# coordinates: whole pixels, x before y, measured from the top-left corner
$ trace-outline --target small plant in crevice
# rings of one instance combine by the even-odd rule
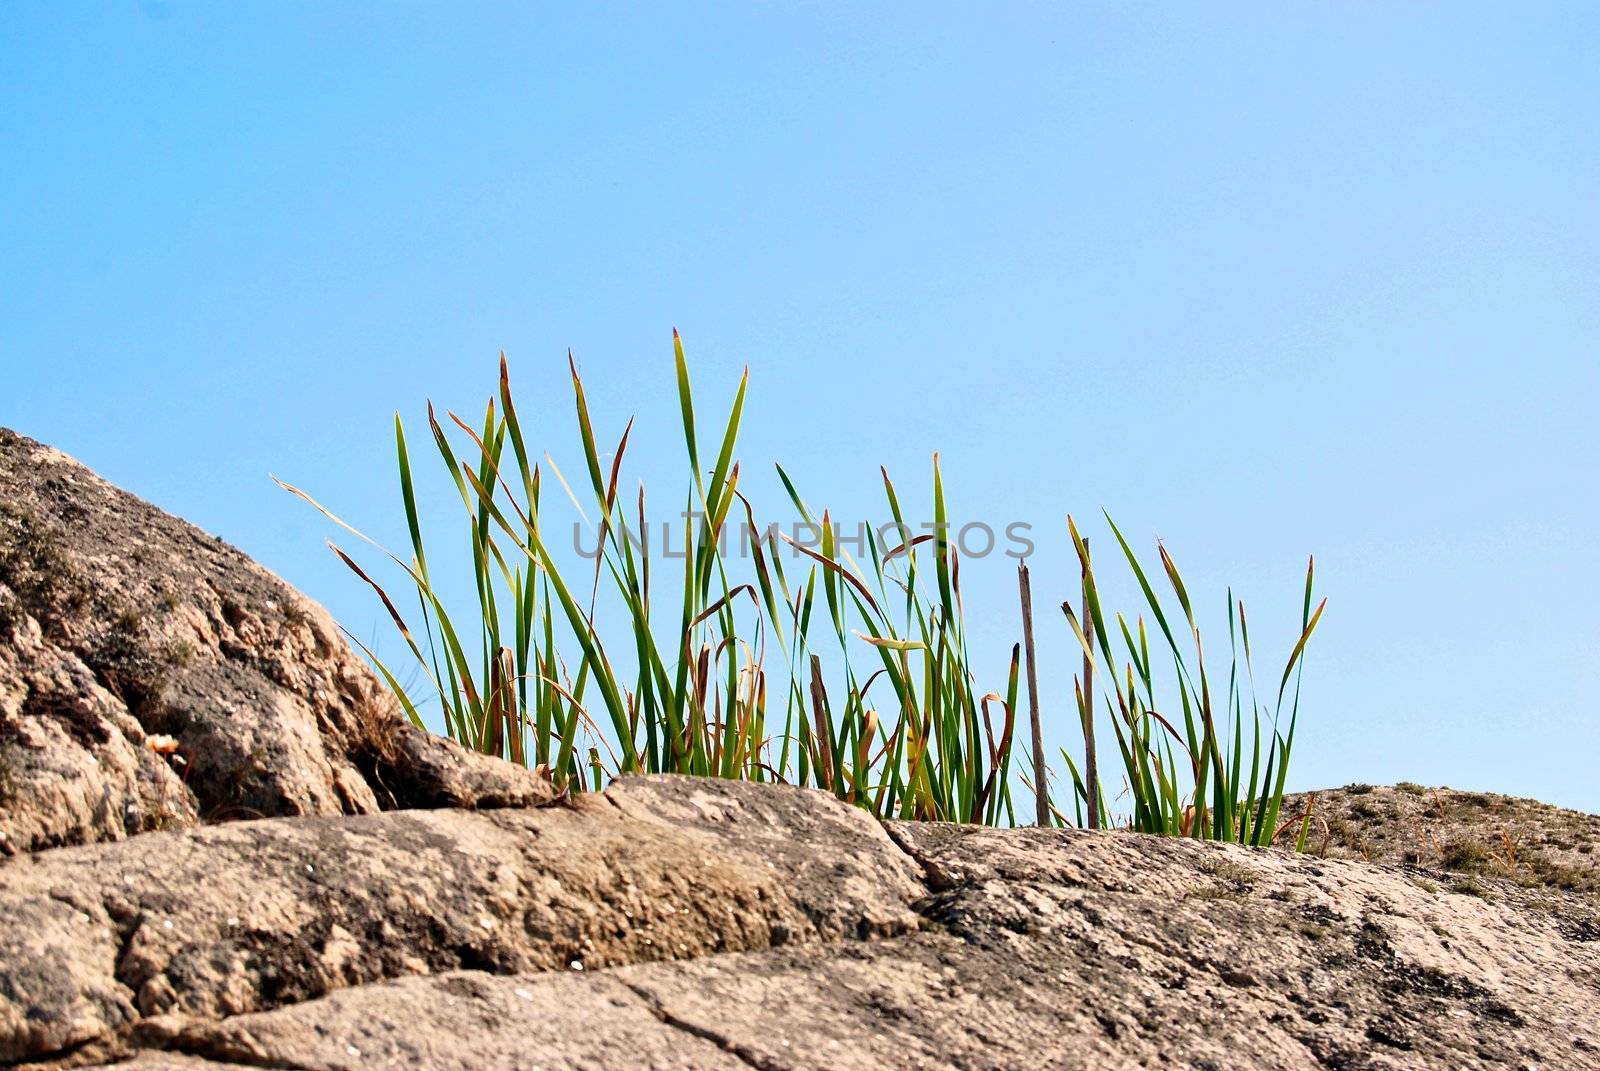
[[[57,611],[77,609],[88,603],[92,587],[60,546],[60,534],[48,523],[23,506],[0,501],[0,583],[10,588],[19,609],[11,612],[16,617],[23,611],[45,619]]]

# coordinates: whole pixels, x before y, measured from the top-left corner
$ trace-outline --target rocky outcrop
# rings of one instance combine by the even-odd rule
[[[414,730],[399,717],[323,612],[229,547],[113,488],[55,451],[0,431],[0,850],[0,1060],[0,1064],[182,1071],[234,1068],[830,1068],[1600,1068],[1600,906],[1590,862],[1595,820],[1418,790],[1352,788],[1324,799],[1317,854],[1301,855],[1123,833],[886,824],[819,791],[681,778],[624,778],[601,793],[554,799],[543,780]],[[1500,823],[1470,842],[1456,831],[1480,810]]]
[[[1497,885],[1492,899],[1451,891],[1418,870],[1128,834],[888,825],[816,791],[666,777],[625,779],[603,793],[554,807],[473,813],[440,811],[247,822],[15,858],[0,867],[0,1059],[69,1062],[131,1058],[131,1067],[862,1067],[1600,1067],[1600,929],[1593,900]]]
[[[368,813],[394,807],[524,804],[550,798],[549,787],[523,771],[478,757],[408,725],[363,662],[352,654],[327,614],[240,552],[111,485],[60,452],[0,428],[0,854],[120,838],[132,834],[233,818]]]

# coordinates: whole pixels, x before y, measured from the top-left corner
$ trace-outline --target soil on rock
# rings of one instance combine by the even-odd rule
[[[1491,793],[1424,787],[1410,782],[1390,787],[1356,784],[1316,793],[1315,816],[1307,849],[1322,856],[1411,864],[1441,871],[1451,882],[1467,887],[1497,878],[1529,889],[1600,895],[1600,816],[1566,810],[1532,800]],[[1290,802],[1298,810],[1305,808],[1304,796]]]

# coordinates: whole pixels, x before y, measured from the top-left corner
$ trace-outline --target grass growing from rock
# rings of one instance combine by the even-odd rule
[[[1323,612],[1326,600],[1313,606],[1314,562],[1308,562],[1303,595],[1300,634],[1285,663],[1271,708],[1257,698],[1248,621],[1243,603],[1227,595],[1230,660],[1225,691],[1210,676],[1194,607],[1174,559],[1158,544],[1160,564],[1182,617],[1159,594],[1124,535],[1107,514],[1106,521],[1141,591],[1165,648],[1174,669],[1169,694],[1159,697],[1147,620],[1142,613],[1131,623],[1121,612],[1112,616],[1103,608],[1088,545],[1070,516],[1067,526],[1082,568],[1082,611],[1065,601],[1061,606],[1085,657],[1075,691],[1087,749],[1092,748],[1093,683],[1098,662],[1105,667],[1114,706],[1111,715],[1132,808],[1131,827],[1142,832],[1220,840],[1258,846],[1270,844],[1297,827],[1296,846],[1304,847],[1310,809],[1279,825],[1286,778],[1298,721],[1302,656]],[[1071,773],[1078,815],[1104,813],[1107,806],[1091,770],[1081,773],[1068,752],[1061,751]],[[1163,712],[1181,711],[1181,729]],[[1121,658],[1107,620],[1115,620]],[[1181,644],[1173,622],[1192,644]]]
[[[705,437],[681,340],[674,334],[675,375],[690,476],[666,516],[684,518],[670,554],[649,539],[654,501],[619,491],[632,426],[603,454],[576,365],[571,368],[572,402],[584,469],[573,482],[527,442],[503,356],[498,390],[477,420],[428,410],[428,436],[460,499],[476,602],[469,614],[452,613],[442,596],[418,504],[413,448],[397,413],[394,446],[411,553],[386,555],[405,573],[417,605],[409,610],[343,548],[332,549],[377,595],[399,631],[450,736],[476,750],[537,769],[568,790],[596,789],[617,772],[667,772],[816,786],[882,817],[1005,824],[1018,821],[1012,791],[1021,649],[1002,666],[974,666],[962,607],[960,562],[937,454],[929,482],[931,526],[913,527],[900,488],[880,469],[889,526],[867,530],[852,556],[826,510],[816,513],[781,466],[776,469],[792,506],[815,539],[807,541],[757,523],[735,453],[749,374],[741,379],[715,435]],[[1240,606],[1233,673],[1216,711],[1186,592],[1164,548],[1161,553],[1195,643],[1194,678],[1132,549],[1112,525],[1174,656],[1187,739],[1157,710],[1146,626],[1102,610],[1084,542],[1069,519],[1070,534],[1084,561],[1087,628],[1067,611],[1089,667],[1102,663],[1136,829],[1261,844],[1273,839],[1297,714],[1298,675],[1283,733],[1274,714],[1264,752],[1259,709],[1242,712],[1250,642]],[[596,549],[592,569],[559,562],[543,517],[551,476],[592,526]],[[401,684],[400,673],[363,646],[411,719],[422,726],[424,699]],[[1079,817],[1090,799],[1097,817],[1115,802],[1069,758]],[[1279,691],[1280,706],[1321,607],[1311,611],[1309,572],[1304,627]],[[1123,677],[1108,639],[1107,619],[1116,621],[1133,663]],[[1093,669],[1078,688],[1080,718],[1092,726]],[[299,489],[284,485],[349,531],[367,539]],[[1174,748],[1188,756],[1189,785],[1182,784]]]

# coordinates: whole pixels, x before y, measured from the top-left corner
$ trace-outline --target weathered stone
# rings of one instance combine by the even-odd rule
[[[1486,795],[1356,787],[1324,796],[1314,848],[1378,861],[1354,861],[1126,834],[880,823],[826,794],[780,787],[663,777],[622,779],[604,792],[554,802],[545,782],[407,727],[322,612],[233,550],[109,486],[56,452],[0,431],[0,838],[0,962],[0,1062],[63,1068],[109,1061],[136,1071],[218,1071],[230,1068],[841,1068],[1600,1068],[1600,888],[1593,862],[1600,819]],[[175,736],[183,766],[150,743],[156,733]]]
[[[437,907],[438,931],[396,933],[368,947],[347,907],[346,968],[410,948],[438,973],[369,980],[386,972],[359,966],[252,1013],[193,998],[232,990],[171,964],[230,962],[224,934],[192,912],[181,923],[207,935],[163,969],[179,1000],[109,1018],[84,1054],[119,1052],[144,1071],[244,1065],[311,1069],[609,1067],[880,1068],[1325,1067],[1600,1067],[1600,941],[1570,929],[1544,893],[1494,883],[1494,900],[1445,890],[1420,871],[1128,834],[893,825],[886,840],[858,812],[812,791],[686,780],[630,779],[575,809],[269,822],[145,839],[160,857],[208,857],[247,832],[276,839],[304,829],[362,828],[376,842],[365,856],[417,857],[411,895]],[[500,862],[498,925],[484,931],[474,957],[440,955],[470,935],[472,913],[441,890],[459,884],[470,902],[488,902],[491,859]],[[302,978],[320,946],[264,943],[240,971],[245,979],[277,968]],[[333,909],[296,880],[272,896],[273,910],[327,917]],[[50,853],[31,868],[49,872],[56,861],[126,851],[121,846]],[[655,947],[614,932],[619,904],[632,905],[631,926],[658,939]],[[134,940],[111,989],[138,980]],[[113,940],[76,945],[102,965]],[[587,934],[582,972],[563,962]],[[1574,894],[1566,906],[1594,917],[1595,901]],[[418,822],[441,844],[419,852]],[[406,917],[392,903],[361,918]],[[571,898],[547,898],[552,875]],[[774,922],[795,928],[777,943]],[[243,858],[210,869],[231,874]]]
[[[550,798],[549,786],[525,771],[476,755],[412,728],[323,611],[232,547],[114,487],[60,452],[0,428],[0,855],[95,841],[229,818],[367,813],[391,807],[519,805]],[[176,754],[161,755],[145,745],[159,735],[176,738]]]
[[[471,968],[497,973],[592,971],[633,962],[898,934],[920,924],[910,904],[922,891],[914,866],[870,817],[819,793],[766,791],[759,786],[654,778],[627,780],[605,795],[579,796],[570,805],[528,810],[395,812],[372,816],[244,822],[25,856],[0,865],[0,1061],[113,1044],[141,1019],[174,1014],[214,1019],[311,999],[336,989],[407,975]]]
[[[1420,871],[1176,839],[1079,831],[982,830],[900,824],[895,835],[921,860],[938,891],[921,910],[973,944],[1005,950],[1021,970],[1074,982],[1122,1061],[1257,1067],[1600,1066],[1600,946],[1574,938],[1571,917],[1594,917],[1596,903],[1581,896],[1552,897],[1496,882],[1494,900],[1450,890]]]

